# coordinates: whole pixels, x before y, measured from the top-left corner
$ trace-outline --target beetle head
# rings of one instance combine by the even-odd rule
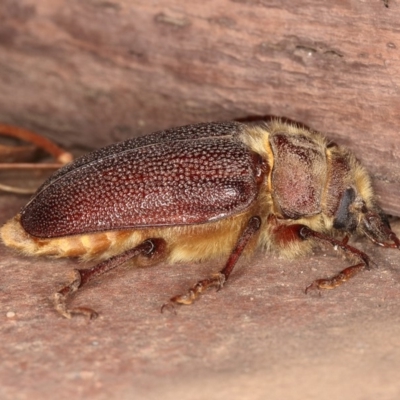
[[[400,249],[400,240],[391,229],[387,218],[383,212],[375,205],[368,207],[367,202],[353,187],[349,187],[344,191],[335,215],[334,224],[334,228],[352,233],[356,231],[361,234],[365,235],[374,243],[384,247],[396,248]]]

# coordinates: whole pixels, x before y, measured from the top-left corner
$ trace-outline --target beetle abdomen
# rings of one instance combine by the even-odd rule
[[[20,214],[8,221],[0,230],[0,236],[5,245],[12,247],[27,255],[62,257],[78,257],[82,260],[99,259],[107,259],[134,247],[151,237],[156,237],[166,241],[165,258],[168,262],[190,262],[227,256],[230,252],[242,230],[245,223],[254,211],[250,209],[244,213],[230,217],[222,220],[207,224],[164,227],[130,230],[101,232],[53,238],[38,238],[28,234],[20,224]],[[250,253],[260,243],[256,239],[245,251]],[[217,240],[223,235],[224,241]]]
[[[131,243],[135,243],[142,240],[142,235],[131,231],[114,231],[93,233],[56,238],[39,238],[29,235],[20,224],[20,215],[18,215],[3,226],[0,232],[2,241],[8,246],[15,248],[28,255],[42,255],[58,257],[79,257],[86,260],[93,258],[106,258],[119,253],[120,251],[130,247]]]

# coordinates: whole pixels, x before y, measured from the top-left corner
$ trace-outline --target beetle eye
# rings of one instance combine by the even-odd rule
[[[335,215],[334,228],[339,229],[344,229],[350,231],[354,230],[357,224],[354,215],[350,211],[350,206],[354,201],[356,197],[355,189],[349,188],[344,191],[340,201],[339,206]]]

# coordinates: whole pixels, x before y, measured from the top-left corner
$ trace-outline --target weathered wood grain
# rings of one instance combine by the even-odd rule
[[[370,1],[267,0],[158,0],[86,0],[3,0],[0,4],[0,120],[40,131],[71,147],[98,147],[117,140],[172,126],[201,121],[234,119],[251,115],[281,115],[306,124],[351,147],[371,171],[383,206],[387,212],[400,216],[400,145],[398,141],[400,68],[400,2],[391,1],[388,8],[380,0]]]

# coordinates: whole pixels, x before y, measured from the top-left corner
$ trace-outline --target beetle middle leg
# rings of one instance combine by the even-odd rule
[[[122,253],[112,257],[88,269],[74,269],[75,278],[71,283],[53,295],[53,302],[56,310],[62,315],[67,318],[70,318],[74,315],[85,315],[92,319],[96,318],[98,315],[94,310],[84,307],[68,308],[67,303],[68,299],[80,288],[94,278],[99,276],[119,266],[130,259],[140,256],[144,256],[148,258],[154,258],[164,252],[165,248],[165,241],[162,239],[148,239],[137,246]]]
[[[259,229],[261,225],[261,219],[256,216],[251,218],[250,218],[244,230],[240,236],[235,246],[224,267],[221,271],[209,278],[199,281],[184,294],[172,297],[169,302],[163,305],[161,311],[162,311],[166,308],[173,308],[175,304],[187,305],[191,304],[207,289],[211,287],[216,287],[219,291],[228,279],[241,254],[250,240]]]

